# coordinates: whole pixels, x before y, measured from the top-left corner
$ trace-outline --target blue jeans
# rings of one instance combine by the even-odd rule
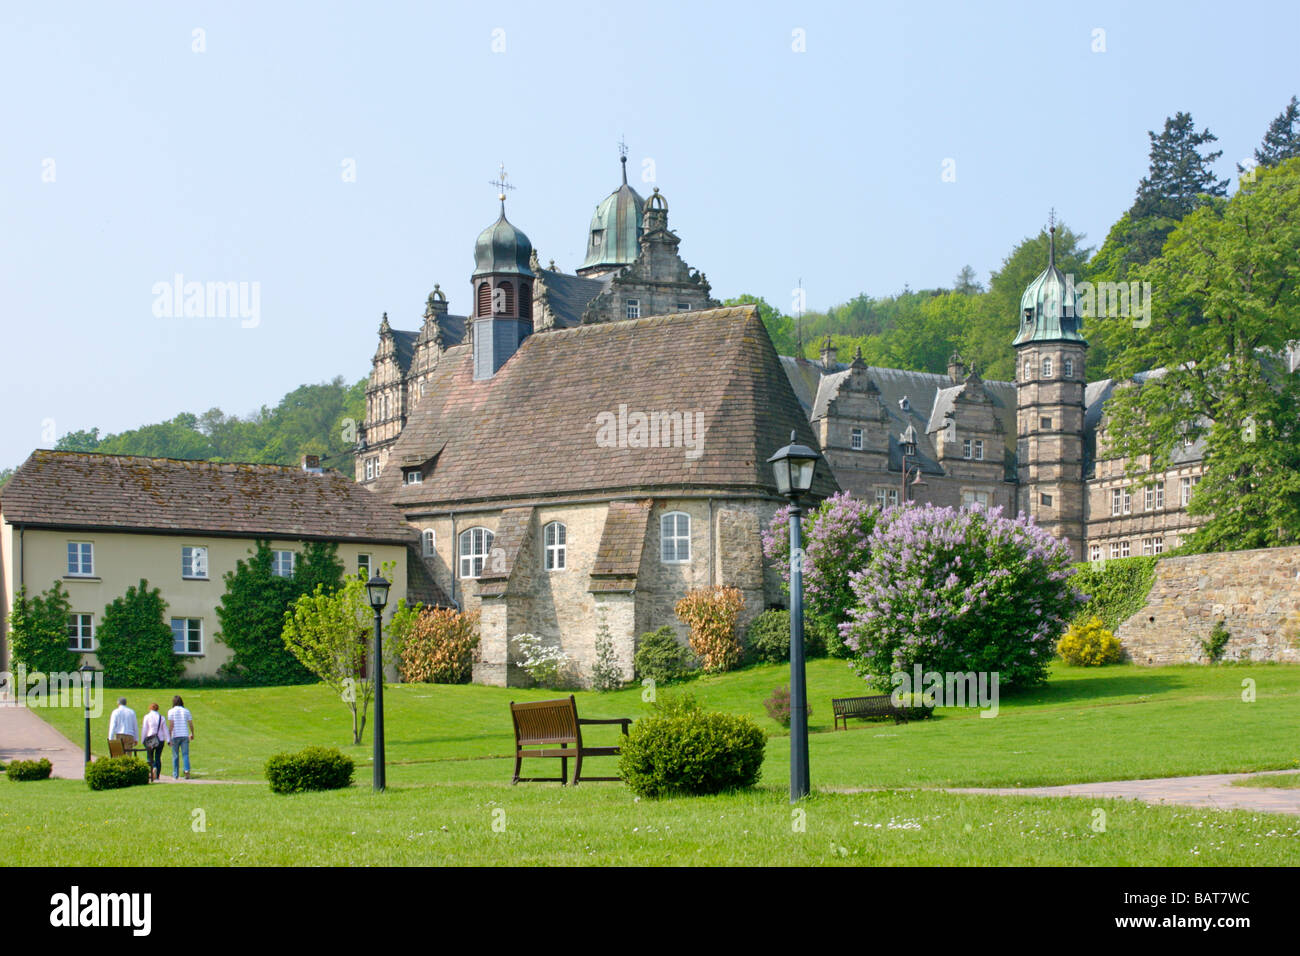
[[[184,770],[188,775],[190,771],[189,748],[190,741],[188,737],[173,738],[171,742],[173,761],[173,778],[179,778],[181,759],[183,753]]]

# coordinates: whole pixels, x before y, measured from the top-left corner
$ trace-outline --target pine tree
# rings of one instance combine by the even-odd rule
[[[1208,129],[1197,133],[1191,114],[1179,112],[1166,120],[1162,134],[1149,131],[1151,145],[1149,174],[1140,181],[1132,213],[1135,218],[1155,217],[1177,221],[1205,203],[1203,196],[1226,196],[1228,179],[1219,180],[1210,167],[1222,154],[1222,150],[1206,153],[1200,151],[1201,147],[1218,140]]]
[[[954,281],[954,292],[964,295],[973,295],[984,291],[982,286],[976,277],[976,272],[968,265],[964,265]]]
[[[1266,132],[1261,145],[1254,153],[1255,162],[1262,167],[1272,167],[1285,160],[1300,156],[1300,101],[1293,95],[1288,105],[1270,124]],[[1238,165],[1239,172],[1245,171]]]

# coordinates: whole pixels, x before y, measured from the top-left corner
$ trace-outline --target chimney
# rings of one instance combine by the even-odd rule
[[[837,350],[832,341],[830,334],[828,333],[823,341],[820,354],[822,367],[829,370],[838,364],[837,359]]]
[[[303,471],[312,474],[323,474],[323,470],[320,464],[320,460],[319,456],[313,455],[302,455],[301,466]]]
[[[966,372],[965,364],[960,356],[955,350],[949,358],[947,370],[950,380],[955,383],[959,383],[964,380]]]

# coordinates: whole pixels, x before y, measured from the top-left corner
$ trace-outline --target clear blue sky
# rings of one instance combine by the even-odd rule
[[[985,279],[1016,242],[1041,228],[1049,208],[1095,244],[1129,204],[1147,164],[1148,132],[1180,109],[1218,135],[1223,176],[1257,145],[1268,122],[1300,88],[1294,48],[1300,18],[1293,0],[1231,5],[1200,3],[557,3],[254,3],[62,4],[6,2],[0,20],[0,277],[4,323],[0,466],[17,464],[54,433],[97,426],[111,432],[214,406],[242,415],[302,383],[366,375],[381,312],[399,328],[417,328],[425,296],[438,281],[464,313],[475,235],[497,215],[492,177],[503,160],[515,185],[508,212],[546,259],[572,270],[581,260],[593,205],[618,184],[617,141],[626,136],[635,179],[649,157],[664,195],[686,260],[706,272],[719,299],[749,291],[786,308],[801,277],[813,310],[867,294],[947,284],[968,263]],[[252,329],[233,319],[155,317],[153,287],[180,272],[188,281],[260,283],[260,323]],[[956,182],[942,182],[943,160],[955,160]],[[346,159],[356,160],[356,182],[342,178]],[[794,30],[804,30],[806,52],[794,52]],[[1096,28],[1104,30],[1105,52],[1093,52]]]

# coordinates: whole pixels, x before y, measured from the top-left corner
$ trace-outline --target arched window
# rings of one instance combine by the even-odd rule
[[[480,527],[474,527],[462,532],[459,537],[460,577],[472,579],[480,576],[487,558],[491,550],[494,536],[490,530]]]
[[[666,563],[688,563],[691,557],[690,538],[690,516],[682,512],[670,512],[661,516],[661,562]]]
[[[1044,378],[1048,378],[1052,377],[1053,371],[1053,364],[1051,356],[1047,356],[1042,359],[1042,375]]]
[[[422,533],[422,551],[424,557],[434,557],[436,554],[435,539],[435,531],[432,529],[425,529]]]
[[[480,283],[477,289],[476,310],[476,315],[481,316],[487,316],[491,314],[492,310],[492,294],[490,283],[485,281]]]
[[[497,285],[502,294],[502,314],[510,316],[515,314],[514,286],[509,281],[504,281]]]
[[[1070,357],[1063,359],[1063,378],[1068,379],[1072,379],[1074,376],[1074,368],[1073,361]]]
[[[543,534],[544,548],[544,566],[547,571],[565,570],[566,566],[567,534],[566,526],[559,521],[549,523],[545,526]]]

